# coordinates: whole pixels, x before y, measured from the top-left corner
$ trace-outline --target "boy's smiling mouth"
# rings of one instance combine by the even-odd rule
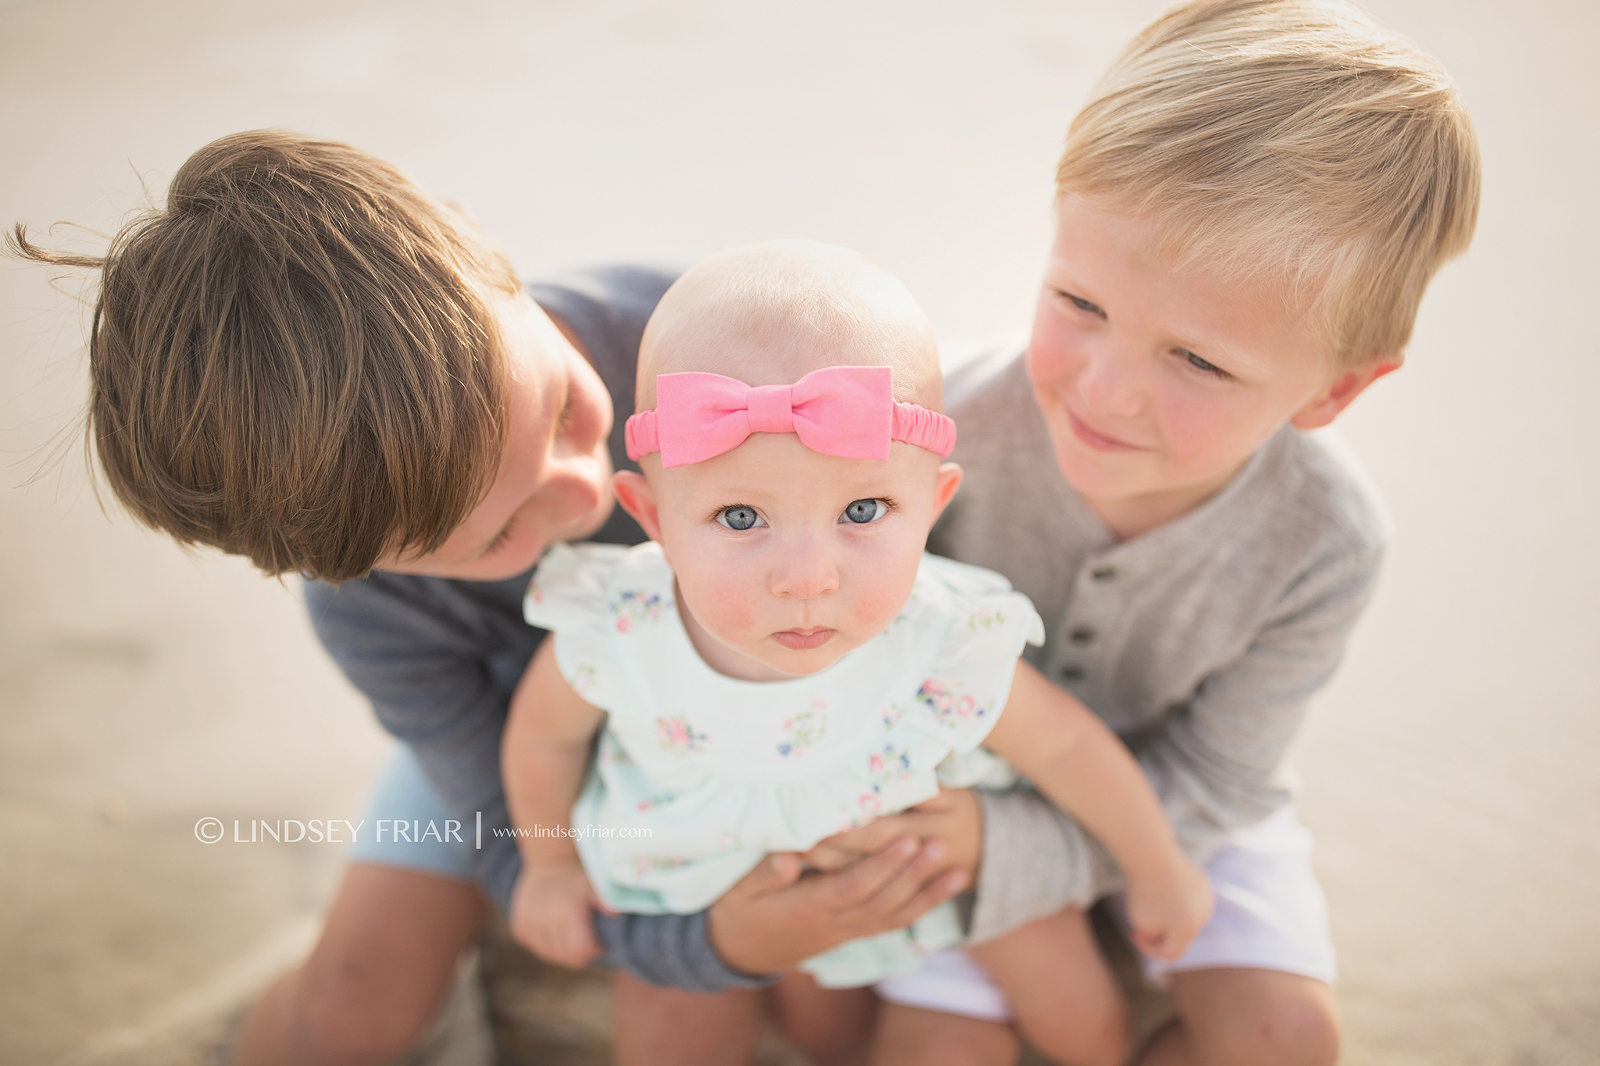
[[[1104,434],[1094,429],[1068,408],[1063,405],[1063,410],[1074,434],[1079,440],[1091,448],[1103,451],[1134,450],[1146,450],[1139,446]]]
[[[828,642],[835,635],[835,630],[825,627],[809,627],[782,631],[773,634],[773,639],[786,649],[793,650],[809,650],[817,648]]]

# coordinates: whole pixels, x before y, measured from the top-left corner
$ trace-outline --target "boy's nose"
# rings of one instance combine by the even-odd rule
[[[539,488],[539,494],[553,523],[568,521],[587,515],[599,507],[606,497],[609,470],[591,454],[572,454],[560,457],[552,456],[545,469],[543,481]]]
[[[1131,416],[1139,414],[1143,407],[1143,388],[1136,359],[1131,353],[1109,344],[1090,353],[1078,376],[1076,388],[1088,411],[1099,414],[1118,416]]]
[[[838,568],[832,555],[820,541],[824,538],[800,537],[787,545],[771,575],[771,593],[781,598],[807,600],[838,591],[840,582]]]

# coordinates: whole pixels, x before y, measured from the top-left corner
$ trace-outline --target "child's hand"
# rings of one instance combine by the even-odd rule
[[[514,888],[510,906],[509,923],[514,938],[527,949],[548,962],[576,969],[585,967],[602,953],[593,930],[591,908],[609,911],[595,894],[579,862],[575,860],[547,865],[525,865]]]
[[[1126,915],[1130,925],[1133,944],[1143,954],[1169,960],[1178,959],[1209,919],[1213,908],[1214,898],[1204,871],[1185,856],[1175,853],[1171,861],[1160,870],[1137,877],[1130,876],[1126,897]]]

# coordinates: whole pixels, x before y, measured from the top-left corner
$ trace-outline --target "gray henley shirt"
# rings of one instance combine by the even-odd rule
[[[1125,740],[1146,770],[1187,852],[1202,860],[1224,843],[1230,832],[1258,822],[1291,800],[1284,753],[1301,725],[1309,698],[1332,676],[1354,622],[1374,589],[1388,526],[1375,492],[1335,439],[1285,427],[1269,439],[1223,489],[1191,512],[1122,543],[1061,475],[1026,375],[1023,342],[1013,338],[946,351],[946,406],[960,428],[954,459],[966,469],[963,485],[929,540],[932,552],[999,571],[1032,599],[1047,627],[1047,643],[1025,653],[1047,676],[1076,695]],[[1083,906],[1118,886],[1117,873],[1104,852],[1073,820],[1032,791],[983,794],[984,847],[971,926],[973,940],[987,939],[1067,905]]]

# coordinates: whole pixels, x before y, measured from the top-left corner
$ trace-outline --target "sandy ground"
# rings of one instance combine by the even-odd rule
[[[436,192],[465,204],[529,276],[566,265],[658,254],[693,255],[751,239],[802,235],[856,246],[907,280],[947,338],[1025,328],[1047,235],[1051,164],[1067,122],[1097,73],[1156,2],[652,2],[426,3],[0,1],[0,220],[71,221],[106,232],[204,141],[239,128],[282,126],[350,140],[400,162]],[[1297,757],[1341,955],[1350,1064],[1573,1064],[1600,1060],[1600,774],[1600,496],[1599,343],[1582,307],[1595,307],[1600,76],[1588,43],[1600,32],[1600,9],[1587,0],[1381,0],[1369,9],[1440,58],[1462,83],[1482,136],[1487,179],[1477,244],[1434,283],[1405,369],[1361,400],[1341,425],[1390,503],[1397,532],[1386,580],[1335,683],[1318,700]],[[263,580],[237,560],[184,552],[96,505],[80,456],[84,318],[77,283],[0,265],[0,939],[0,1062],[177,1061],[173,1034],[211,1031],[262,979],[304,950],[342,862],[335,845],[200,843],[195,822],[354,817],[387,743],[312,641],[290,585]],[[58,228],[57,243],[94,248],[95,238]]]

